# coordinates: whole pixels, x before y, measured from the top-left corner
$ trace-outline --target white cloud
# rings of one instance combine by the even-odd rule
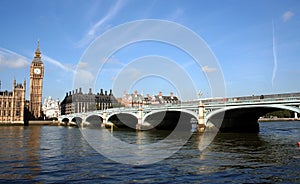
[[[288,12],[285,12],[282,16],[283,21],[286,22],[290,20],[295,14],[291,11],[286,11]]]
[[[88,89],[94,86],[95,82],[95,77],[92,72],[86,69],[81,68],[77,68],[77,70],[75,72],[74,79],[73,88],[80,88],[80,87],[84,89]]]
[[[119,0],[108,10],[108,13],[103,17],[89,29],[86,35],[79,41],[77,46],[80,47],[84,46],[92,41],[97,36],[97,32],[99,32],[100,27],[106,22],[114,17],[119,11],[123,6],[123,2],[125,1]],[[111,26],[109,26],[105,28],[107,29]]]
[[[106,61],[106,64],[116,65],[123,66],[125,65],[118,59],[113,57],[108,59],[103,59],[103,61]]]
[[[180,18],[184,15],[184,10],[182,8],[178,8],[170,15],[169,20],[174,21],[175,21]]]
[[[214,72],[218,70],[216,68],[212,68],[207,65],[206,65],[202,67],[201,66],[201,70],[206,73]]]
[[[82,62],[78,63],[77,68],[82,68],[80,69],[87,68],[89,65],[89,63],[85,62],[80,61]]]
[[[23,68],[28,67],[30,63],[29,62],[27,58],[14,52],[0,47],[0,69],[5,68]]]
[[[58,61],[54,59],[49,57],[50,56],[43,55],[42,58],[43,56],[43,60],[48,62],[54,65],[67,72],[71,72],[74,73],[74,71],[72,67],[71,66],[67,66]]]

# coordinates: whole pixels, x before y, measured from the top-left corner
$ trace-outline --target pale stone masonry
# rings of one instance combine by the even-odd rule
[[[21,84],[17,84],[15,79],[13,82],[13,87],[12,91],[0,91],[0,124],[24,124],[24,117],[25,97],[26,82],[24,79],[23,85]]]

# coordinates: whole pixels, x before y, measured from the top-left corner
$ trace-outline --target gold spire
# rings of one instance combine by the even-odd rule
[[[40,45],[40,41],[38,38],[38,44],[37,48],[35,52],[35,58],[41,58]]]

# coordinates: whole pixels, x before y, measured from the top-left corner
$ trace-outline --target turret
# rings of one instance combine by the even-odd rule
[[[16,79],[14,77],[13,84],[13,90],[16,86]]]
[[[25,91],[26,89],[26,79],[24,77],[23,85]]]

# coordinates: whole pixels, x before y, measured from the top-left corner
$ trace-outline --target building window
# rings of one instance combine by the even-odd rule
[[[16,110],[16,116],[20,116],[20,111],[18,110]]]

